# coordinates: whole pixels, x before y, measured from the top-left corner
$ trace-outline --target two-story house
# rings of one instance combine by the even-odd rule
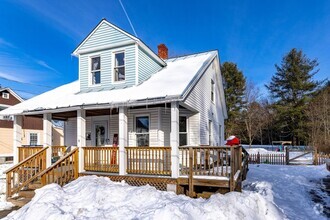
[[[23,116],[22,119],[22,125],[21,144],[28,146],[35,146],[42,145],[43,129],[43,121],[39,118]],[[0,163],[13,160],[13,123],[12,116],[0,116]],[[25,100],[22,98],[10,88],[0,88],[0,111],[1,111],[9,107],[23,102]],[[63,145],[64,140],[63,135],[63,129],[59,127],[53,126],[52,136],[52,145]]]
[[[121,180],[131,174],[163,175],[168,177],[168,181],[176,180],[181,176],[186,176],[189,165],[187,146],[195,146],[193,163],[196,169],[204,169],[207,175],[215,176],[214,181],[227,181],[224,186],[229,187],[228,153],[230,148],[217,148],[212,146],[219,146],[224,144],[224,121],[227,117],[227,113],[218,53],[216,50],[172,58],[168,58],[168,48],[163,44],[158,45],[158,55],[154,52],[141,40],[103,19],[93,30],[78,46],[72,53],[79,59],[79,73],[78,80],[59,87],[5,110],[0,115],[14,115],[14,147],[20,146],[21,117],[26,116],[31,116],[43,118],[43,146],[51,146],[52,129],[50,129],[51,119],[64,120],[64,145],[69,146],[77,146],[79,150],[79,173],[83,175],[93,172],[109,173],[116,181]],[[239,155],[237,161],[235,169],[239,169]],[[227,162],[219,158],[226,157]],[[207,183],[210,184],[210,179],[206,178]],[[210,186],[222,183],[217,182]]]

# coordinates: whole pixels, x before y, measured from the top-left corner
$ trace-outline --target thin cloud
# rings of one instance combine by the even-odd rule
[[[0,78],[5,80],[21,83],[29,83],[29,81],[20,76],[15,76],[14,74],[10,73],[10,74],[8,73],[0,72]]]
[[[35,62],[41,66],[53,71],[54,72],[59,73],[57,70],[50,66],[44,61],[42,60],[34,59]]]
[[[0,45],[13,48],[16,48],[14,45],[7,41],[2,38],[0,38]]]
[[[22,70],[36,70],[36,66],[31,65],[31,63],[34,63],[40,67],[47,69],[58,75],[61,73],[54,68],[49,65],[43,60],[36,58],[25,52],[20,48],[2,38],[0,38],[0,46],[4,44],[7,48],[3,50],[0,54],[1,59],[2,61],[0,64],[0,71],[7,72],[9,72],[8,69],[11,69],[10,73],[11,72],[17,70],[21,71],[22,73]]]
[[[21,76],[16,76],[12,74],[1,72],[0,73],[0,79],[1,79],[17,83],[33,86],[48,88],[53,88],[53,87],[45,85],[43,85],[32,83],[27,79]],[[30,73],[29,75],[31,75]]]

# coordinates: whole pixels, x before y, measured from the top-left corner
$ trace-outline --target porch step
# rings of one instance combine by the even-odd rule
[[[29,189],[34,189],[32,190],[38,189],[42,187],[42,184],[39,182],[34,182],[36,183],[29,184]]]
[[[35,191],[33,190],[23,190],[25,191],[21,191],[18,193],[19,197],[19,198],[23,198],[32,199],[34,197],[35,193]]]
[[[30,190],[23,190],[18,193],[18,197],[12,198],[8,198],[7,201],[13,203],[15,206],[20,207],[24,206],[26,204],[31,201],[35,194],[34,190],[28,189]]]

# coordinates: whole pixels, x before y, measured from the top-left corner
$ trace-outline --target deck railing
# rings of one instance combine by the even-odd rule
[[[41,150],[44,147],[42,146],[20,146],[22,147],[18,147],[18,154],[19,162],[23,161],[24,160],[34,154]]]
[[[231,147],[220,147],[198,146],[193,147],[179,147],[180,161],[180,175],[189,175],[191,169],[192,173],[193,171],[193,175],[199,175],[218,176],[229,177],[230,173],[230,157]],[[189,164],[189,158],[192,158],[192,165]]]
[[[66,151],[66,146],[52,146],[52,157],[59,157],[64,156],[64,155]]]
[[[127,159],[127,173],[132,174],[160,175],[171,175],[171,147],[126,147]]]
[[[117,147],[84,147],[84,169],[87,171],[110,172],[113,173],[118,173],[119,171],[119,148]]]
[[[6,173],[6,182],[7,180],[6,187],[7,185],[6,192],[6,196],[9,197],[15,193],[19,192],[20,190],[32,182],[38,174],[40,174],[46,167],[46,151],[48,147],[45,147],[38,152],[30,156],[19,163],[3,173]]]
[[[230,191],[240,188],[239,184],[240,184],[243,177],[246,173],[248,157],[248,154],[242,152],[242,146],[219,146],[221,147],[215,146],[214,147],[208,146],[198,146],[196,147],[179,147],[180,161],[180,176],[187,176],[189,184],[189,194],[193,196],[193,182],[194,176],[215,176],[228,178]]]
[[[77,179],[78,177],[78,169],[79,157],[78,159],[79,153],[78,148],[76,148],[72,150],[72,151],[45,170],[40,173],[39,175],[41,178],[41,182],[43,186],[52,183],[56,183],[62,186],[73,180]]]

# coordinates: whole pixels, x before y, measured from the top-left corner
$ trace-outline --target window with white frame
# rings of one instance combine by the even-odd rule
[[[183,116],[180,116],[179,119],[179,146],[186,146],[188,143],[187,138],[188,140],[187,124],[187,117]]]
[[[149,146],[149,117],[147,116],[140,116],[136,117],[136,124],[135,122],[136,130],[136,134],[137,146]]]
[[[215,100],[215,84],[213,80],[211,80],[211,101],[214,102]]]
[[[34,146],[38,145],[38,134],[36,133],[30,133],[30,138],[29,136],[30,140],[29,138],[30,141],[29,145]]]
[[[114,81],[116,82],[125,81],[125,52],[118,52],[114,54]]]
[[[212,146],[212,122],[213,121],[209,120],[209,127],[208,125],[209,131],[209,146]]]
[[[222,130],[221,132],[222,127],[223,126],[219,125],[219,142],[221,146],[222,142],[221,144],[222,139]]]
[[[9,99],[9,93],[5,92],[2,93],[2,98],[7,99]]]
[[[93,85],[97,85],[101,83],[101,61],[100,56],[96,56],[91,58],[91,84]]]

